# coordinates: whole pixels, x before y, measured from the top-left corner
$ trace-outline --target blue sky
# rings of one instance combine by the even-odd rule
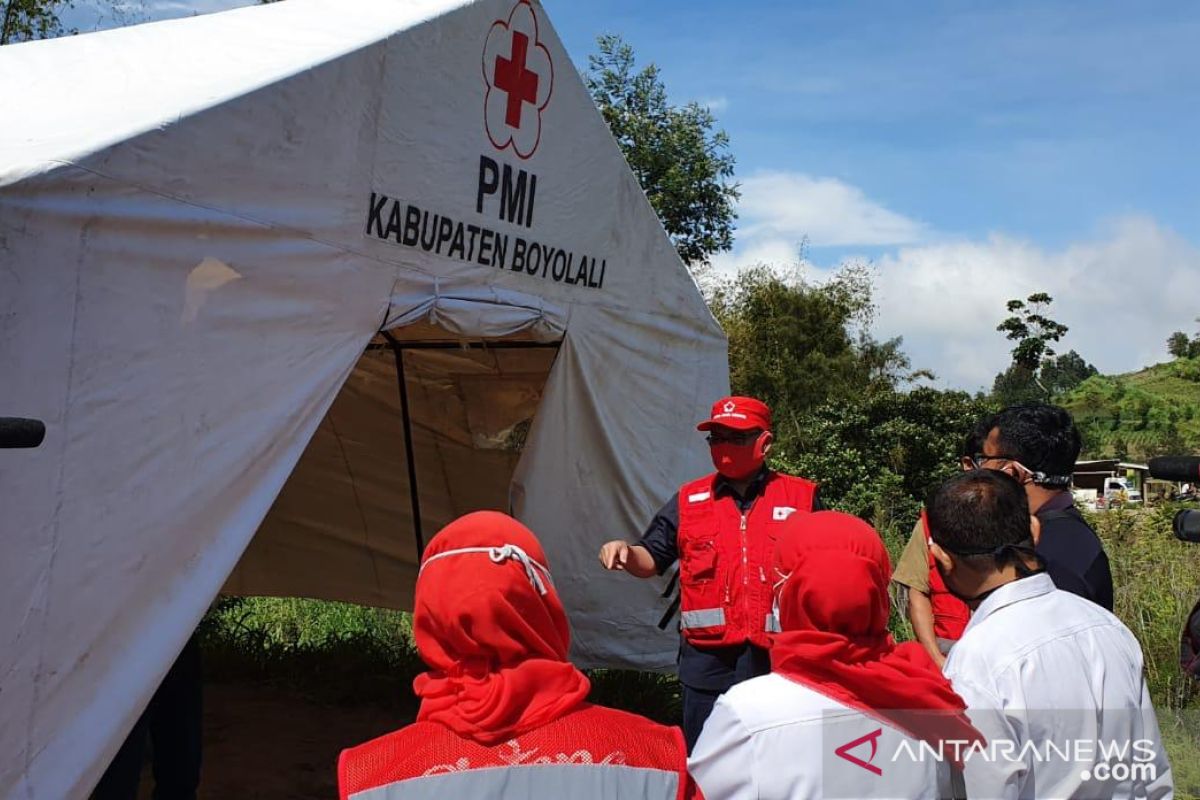
[[[727,275],[750,263],[794,263],[800,240],[808,238],[806,274],[817,280],[846,259],[868,259],[876,269],[879,301],[878,336],[903,335],[915,365],[934,369],[941,385],[980,389],[1006,364],[1007,345],[995,330],[1008,298],[1046,289],[1056,297],[1055,315],[1072,327],[1065,343],[1108,372],[1127,371],[1166,358],[1164,340],[1173,329],[1193,330],[1200,311],[1200,112],[1200,3],[1112,2],[897,3],[542,0],[575,63],[582,67],[598,33],[620,33],[643,60],[659,64],[672,100],[706,102],[730,136],[744,193],[735,250],[714,260],[720,274]],[[236,0],[147,0],[135,14],[152,19],[245,4]],[[90,28],[86,0],[75,13],[81,29]]]
[[[1200,196],[1186,178],[1200,176],[1194,145],[1200,132],[1200,94],[1197,89],[1200,4],[1162,5],[1151,13],[1152,4],[1077,3],[925,4],[812,2],[740,4],[741,13],[727,14],[728,2],[582,4],[568,0],[547,0],[546,4],[576,61],[582,62],[596,30],[617,31],[662,67],[673,97],[714,101],[732,138],[742,174],[785,168],[839,179],[860,188],[874,201],[949,234],[978,236],[999,226],[1019,231],[1048,244],[1063,244],[1091,231],[1097,219],[1133,211],[1147,213],[1191,238],[1200,236]]]

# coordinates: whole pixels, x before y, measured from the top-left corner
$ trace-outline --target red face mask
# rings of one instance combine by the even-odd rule
[[[765,450],[771,439],[770,432],[763,432],[752,444],[738,445],[726,442],[710,445],[712,462],[717,471],[723,476],[732,480],[743,480],[751,477],[761,469],[765,460]]]

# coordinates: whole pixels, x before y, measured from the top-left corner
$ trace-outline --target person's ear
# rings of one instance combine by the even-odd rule
[[[935,542],[929,542],[929,550],[934,559],[944,572],[952,572],[954,565],[954,561],[952,556],[939,545]]]
[[[1008,462],[998,471],[1002,472],[1017,481],[1017,483],[1023,486],[1029,482],[1030,476],[1019,469],[1014,463]]]
[[[1039,544],[1042,530],[1040,519],[1035,515],[1030,515],[1030,523],[1031,537],[1035,548]]]
[[[755,449],[755,457],[764,459],[770,451],[773,443],[773,434],[769,431],[765,431],[757,438]]]

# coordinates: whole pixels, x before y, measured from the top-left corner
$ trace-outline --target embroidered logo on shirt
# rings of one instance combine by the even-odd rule
[[[688,502],[691,503],[701,502],[710,498],[712,492],[707,491],[703,492],[688,495]]]
[[[787,519],[790,515],[794,513],[797,509],[793,507],[781,506],[777,506],[773,508],[773,521],[782,521]]]

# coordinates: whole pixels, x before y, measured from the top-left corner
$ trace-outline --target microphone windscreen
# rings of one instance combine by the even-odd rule
[[[27,448],[34,448],[41,444],[45,435],[45,424],[39,420],[14,417],[0,417],[0,449]]]
[[[1158,479],[1185,482],[1193,482],[1200,481],[1200,457],[1166,456],[1150,459],[1148,467],[1151,477]]]

